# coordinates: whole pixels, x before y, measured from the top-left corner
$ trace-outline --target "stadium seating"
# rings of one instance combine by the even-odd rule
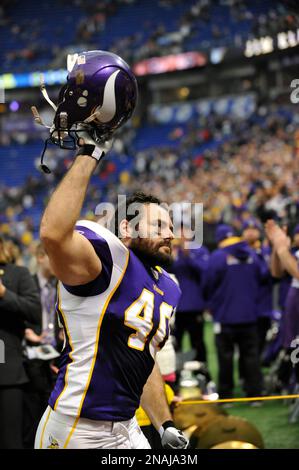
[[[236,38],[243,43],[253,31],[258,17],[280,8],[280,12],[284,13],[284,7],[273,0],[244,2],[244,6],[239,8],[242,15],[234,19],[228,2],[222,1],[208,2],[208,11],[206,19],[191,13],[192,9],[202,3],[195,0],[168,2],[145,0],[135,0],[128,4],[118,0],[115,13],[106,17],[102,28],[91,33],[87,43],[98,49],[113,49],[122,53],[120,41],[130,37],[130,59],[137,59],[141,47],[145,45],[149,39],[155,39],[159,56],[166,53],[172,41],[166,34],[180,31],[182,24],[188,24],[188,32],[182,35],[179,48],[186,51],[199,50],[207,50],[213,47],[234,45]],[[82,48],[86,43],[86,39],[78,37],[77,30],[80,21],[87,24],[91,21],[92,15],[87,2],[67,2],[56,0],[49,2],[41,2],[37,0],[29,0],[17,9],[17,2],[12,2],[5,10],[6,22],[0,27],[0,59],[3,72],[22,72],[49,68],[57,51],[67,46]],[[157,33],[157,27],[163,27],[163,32]]]

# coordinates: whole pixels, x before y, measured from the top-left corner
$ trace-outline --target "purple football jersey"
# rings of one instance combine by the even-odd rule
[[[162,348],[169,336],[169,321],[178,302],[181,293],[177,284],[166,271],[158,267],[153,268],[146,265],[112,233],[95,222],[79,221],[75,229],[83,234],[92,244],[102,263],[103,269],[99,277],[88,284],[72,287],[59,283],[57,307],[57,311],[65,332],[66,344],[62,354],[60,368],[56,384],[49,401],[51,408],[68,415],[98,420],[122,421],[132,418],[139,405],[143,388],[154,366],[156,352]]]

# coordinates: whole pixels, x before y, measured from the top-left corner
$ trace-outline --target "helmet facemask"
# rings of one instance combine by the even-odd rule
[[[129,67],[122,59],[114,54],[101,51],[90,51],[77,56],[76,61],[71,61],[71,68],[67,80],[67,84],[62,87],[59,94],[57,107],[50,99],[43,82],[41,84],[41,91],[45,99],[55,111],[53,123],[50,127],[43,122],[36,108],[32,107],[35,122],[48,128],[51,135],[46,139],[41,157],[41,168],[45,173],[50,173],[50,169],[42,162],[49,143],[54,144],[63,149],[75,150],[79,144],[80,133],[87,131],[96,143],[110,140],[115,130],[119,127],[132,115],[137,99],[137,85],[136,80]],[[84,129],[78,128],[78,124],[84,124]]]

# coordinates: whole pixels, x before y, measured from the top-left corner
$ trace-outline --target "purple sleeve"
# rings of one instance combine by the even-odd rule
[[[94,296],[104,292],[108,287],[110,283],[112,271],[113,263],[111,252],[108,244],[106,240],[98,234],[91,230],[83,226],[76,226],[76,230],[87,238],[94,248],[97,254],[101,261],[102,265],[102,270],[100,275],[94,280],[86,284],[82,285],[75,286],[71,286],[64,284],[64,286],[71,294],[84,297]]]
[[[223,278],[225,270],[226,262],[226,256],[221,250],[217,249],[211,255],[209,259],[209,263],[208,268],[206,273],[205,292],[205,300],[209,300]]]
[[[201,249],[191,250],[191,251],[188,257],[188,259],[190,266],[201,274],[208,269],[209,263],[209,254],[208,250],[204,248],[199,248]]]
[[[254,257],[258,270],[258,274],[259,280],[262,284],[265,283],[266,283],[272,278],[271,274],[270,269],[266,261],[263,257],[258,257],[256,254]]]

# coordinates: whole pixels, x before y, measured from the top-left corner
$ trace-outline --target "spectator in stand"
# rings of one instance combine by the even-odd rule
[[[136,155],[129,175],[125,182],[119,172],[119,165],[123,165],[123,149],[118,152],[111,172],[96,185],[91,185],[87,196],[86,211],[94,211],[98,191],[109,202],[115,203],[115,194],[132,193],[142,185],[149,192],[155,191],[161,198],[169,203],[180,200],[199,201],[205,205],[204,220],[212,235],[215,225],[221,221],[232,224],[239,230],[245,217],[244,207],[263,223],[270,215],[290,222],[291,226],[295,225],[295,209],[299,206],[298,177],[298,155],[293,153],[297,138],[295,115],[289,119],[287,111],[280,115],[276,106],[269,108],[262,106],[247,119],[235,118],[229,115],[224,119],[213,113],[194,121],[186,127],[176,125],[169,134],[169,142],[175,140],[176,145],[148,148],[135,152],[134,147],[135,130],[121,132],[117,140],[129,139],[126,143],[127,155]],[[49,195],[55,183],[71,162],[66,151],[60,152],[54,147],[47,156],[56,166],[51,175],[31,178],[23,186],[12,188],[2,186],[0,194],[0,230],[5,230],[20,241],[25,230],[32,232],[36,228],[20,222],[28,211],[24,205],[28,195],[33,197],[31,211],[40,201],[40,192],[46,189]],[[223,142],[214,148],[195,154],[193,149],[209,141],[216,144],[219,140]],[[214,240],[206,238],[206,243],[211,244]],[[262,120],[262,126],[255,125]]]

